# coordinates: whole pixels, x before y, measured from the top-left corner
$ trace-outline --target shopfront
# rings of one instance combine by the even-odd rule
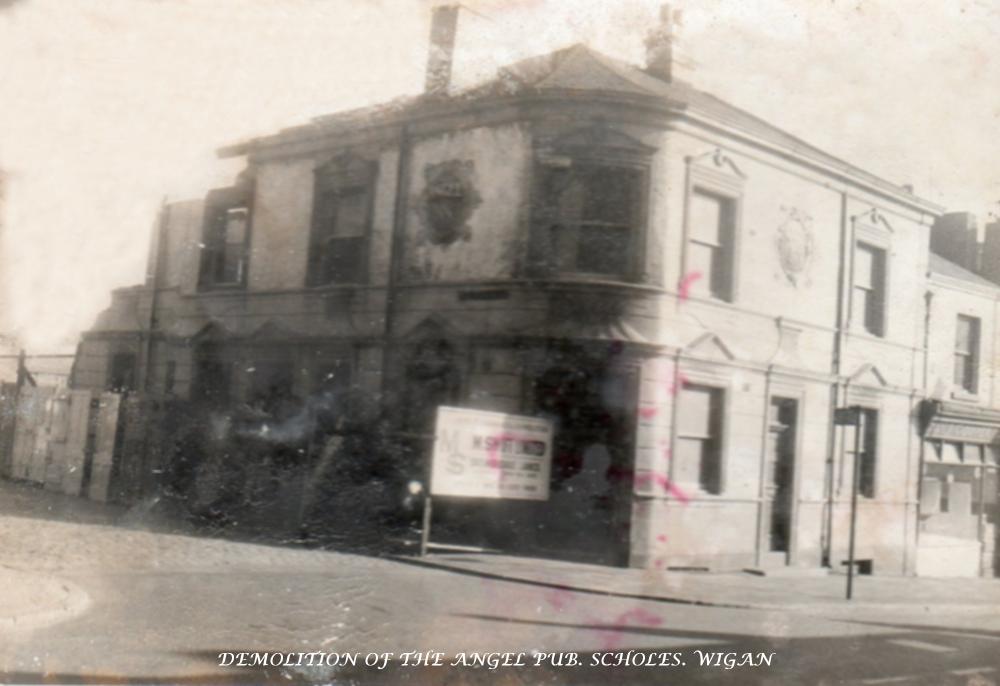
[[[997,471],[1000,458],[1000,412],[956,403],[925,401],[923,412],[923,455],[920,488],[918,574],[929,576],[992,576],[997,574],[996,546],[998,509],[998,486]]]

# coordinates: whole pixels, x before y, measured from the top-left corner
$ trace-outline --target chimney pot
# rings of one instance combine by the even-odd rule
[[[433,9],[425,85],[425,92],[429,94],[442,95],[447,94],[451,81],[452,68],[456,37],[459,5],[443,5]]]
[[[675,75],[674,34],[674,29],[675,19],[679,19],[679,12],[675,13],[669,4],[663,4],[660,9],[659,23],[649,32],[645,40],[646,52],[646,71],[659,78],[666,81],[672,81]]]

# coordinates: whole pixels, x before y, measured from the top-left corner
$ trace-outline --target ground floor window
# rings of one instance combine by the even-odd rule
[[[722,448],[724,389],[694,384],[687,384],[680,391],[677,425],[677,444],[674,465],[674,479],[680,483],[697,484],[706,493],[717,494],[722,492]]]
[[[868,498],[874,498],[876,493],[876,483],[879,415],[877,410],[869,408],[861,408],[861,431],[860,440],[856,440],[855,433],[856,429],[854,425],[845,425],[844,430],[844,444],[848,468],[853,469],[856,463],[858,472],[857,480],[858,494]]]

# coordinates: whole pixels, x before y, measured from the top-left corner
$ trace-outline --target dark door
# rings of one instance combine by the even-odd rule
[[[795,456],[797,437],[798,402],[793,399],[775,397],[771,401],[771,421],[769,429],[768,454],[766,458],[764,503],[767,547],[771,563],[786,564],[790,546],[793,511]]]

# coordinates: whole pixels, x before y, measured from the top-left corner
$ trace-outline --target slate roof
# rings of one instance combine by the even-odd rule
[[[932,275],[935,274],[962,281],[976,285],[976,286],[1000,290],[1000,286],[931,251],[929,263],[929,270]]]
[[[323,134],[327,128],[334,129],[355,125],[374,124],[395,118],[426,105],[448,101],[459,103],[472,100],[525,94],[568,93],[617,95],[666,100],[672,105],[734,128],[857,179],[889,193],[906,197],[916,203],[937,211],[944,209],[914,195],[904,188],[852,165],[749,113],[681,80],[665,81],[634,65],[611,58],[579,42],[551,53],[522,60],[499,69],[495,78],[483,84],[454,93],[447,97],[423,95],[399,98],[383,104],[317,117],[310,124],[283,130],[277,134],[226,148],[221,154],[244,154],[258,144]]]

